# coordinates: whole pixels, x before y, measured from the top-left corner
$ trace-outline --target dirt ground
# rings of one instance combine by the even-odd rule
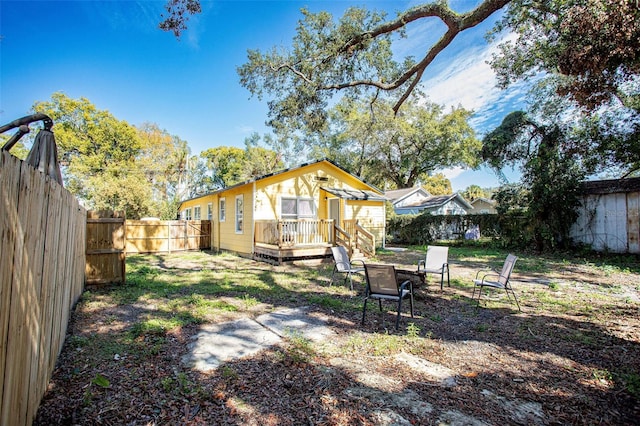
[[[394,331],[394,312],[382,314],[372,306],[362,327],[360,310],[318,305],[310,308],[330,317],[330,325],[337,337],[314,347],[294,339],[248,358],[235,360],[214,371],[202,373],[186,369],[180,361],[187,351],[187,343],[198,330],[197,325],[176,328],[163,335],[143,333],[136,343],[141,350],[124,352],[115,342],[108,359],[102,346],[92,347],[95,335],[124,333],[149,305],[120,305],[105,297],[104,303],[79,304],[71,319],[67,340],[34,424],[173,425],[491,425],[507,424],[566,425],[636,425],[640,416],[640,278],[638,274],[604,270],[587,265],[560,264],[545,273],[514,271],[514,285],[522,306],[522,313],[511,304],[488,297],[488,305],[477,309],[470,301],[472,287],[467,285],[483,265],[462,259],[451,259],[452,286],[441,291],[435,278],[416,290],[415,319],[403,316],[399,332]],[[195,268],[246,268],[256,271],[284,271],[310,267],[305,265],[274,266],[245,259],[212,258],[210,265],[179,264],[169,257],[157,259],[161,267],[175,272]],[[423,255],[407,251],[382,255],[382,261],[411,269]],[[268,304],[254,307],[251,311],[227,313],[219,317],[219,323],[246,315],[256,316],[271,308]],[[326,266],[311,289],[321,293],[327,288],[331,268]],[[356,282],[357,291],[343,297],[361,304],[362,285]]]

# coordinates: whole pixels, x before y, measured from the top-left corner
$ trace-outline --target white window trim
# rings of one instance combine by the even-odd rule
[[[312,206],[313,212],[312,216],[303,216],[302,219],[317,219],[317,207],[314,198],[310,197],[286,197],[282,196],[280,200],[280,215],[282,219],[292,219],[297,220],[301,219],[299,212],[300,211],[299,206],[300,201],[310,201]],[[290,216],[286,217],[285,216],[282,211],[282,200],[296,200],[296,217],[294,218]]]
[[[207,206],[207,220],[212,220],[213,216],[213,203],[208,203]]]
[[[244,220],[244,205],[243,194],[235,196],[235,234],[243,234],[245,225]],[[240,213],[238,210],[238,201],[242,202],[242,210]],[[239,229],[240,222],[242,225],[242,229]]]
[[[195,206],[194,209],[194,220],[201,220],[201,206]]]
[[[219,222],[225,222],[226,220],[226,198],[222,196],[219,200]]]
[[[186,220],[191,220],[192,214],[191,215],[192,209],[190,208],[188,208],[184,210],[184,215],[183,219]]]

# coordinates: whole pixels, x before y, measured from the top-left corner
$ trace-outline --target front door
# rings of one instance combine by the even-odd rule
[[[334,220],[334,224],[340,226],[340,199],[338,198],[332,198],[328,200],[329,202],[329,218]]]

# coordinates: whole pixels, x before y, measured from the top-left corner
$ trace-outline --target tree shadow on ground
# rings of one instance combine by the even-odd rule
[[[332,265],[275,267],[235,258],[206,257],[192,282],[182,283],[177,279],[195,270],[192,265],[177,266],[162,256],[155,258],[161,269],[177,280],[177,284],[132,288],[126,304],[109,305],[98,291],[91,304],[74,313],[67,341],[35,424],[143,424],[365,424],[402,423],[401,418],[414,424],[462,423],[513,424],[634,424],[640,413],[638,398],[640,391],[637,304],[608,304],[594,320],[580,311],[554,313],[525,299],[522,314],[508,304],[477,309],[469,297],[471,289],[454,280],[450,289],[422,292],[416,303],[416,319],[403,314],[399,331],[394,331],[395,313],[389,304],[383,313],[371,309],[364,326],[360,326],[363,285],[354,283],[355,292],[328,282]],[[332,351],[290,340],[249,358],[231,361],[206,374],[184,367],[180,361],[187,352],[189,339],[197,333],[200,316],[186,308],[180,315],[192,316],[173,329],[153,328],[131,330],[135,326],[151,319],[172,320],[176,312],[158,312],[154,299],[175,299],[196,294],[210,299],[237,298],[248,293],[268,309],[306,306],[331,318],[330,325],[336,332]],[[456,385],[445,385],[429,374],[410,367],[396,358],[400,352],[450,368]],[[298,271],[301,282],[287,282],[289,268]],[[242,311],[215,320],[219,321],[262,312]],[[239,272],[234,280],[224,279],[229,268]],[[140,263],[149,275],[155,275],[153,264]],[[417,337],[408,336],[411,322],[418,328]],[[99,386],[98,375],[108,378],[109,386]],[[398,345],[389,349],[385,338]]]

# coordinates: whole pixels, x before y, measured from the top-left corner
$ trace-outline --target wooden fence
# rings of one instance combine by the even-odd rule
[[[86,212],[69,192],[43,174],[5,151],[0,152],[0,425],[31,425],[64,342],[70,312],[83,290],[85,258],[85,230]]]
[[[211,248],[211,221],[205,220],[192,221],[180,220],[126,220],[126,240],[125,245],[126,253],[148,253],[206,249]]]
[[[87,213],[86,232],[86,254],[85,281],[86,285],[111,284],[109,283],[121,284],[125,282],[125,220],[124,213],[99,211],[91,211]]]
[[[167,221],[153,220],[125,220],[124,215],[112,212],[92,212],[87,214],[86,235],[86,257],[85,280],[87,285],[120,284],[125,282],[125,268],[126,254],[139,253],[152,253],[207,249],[211,248],[211,222],[206,220],[200,221],[171,220]]]

